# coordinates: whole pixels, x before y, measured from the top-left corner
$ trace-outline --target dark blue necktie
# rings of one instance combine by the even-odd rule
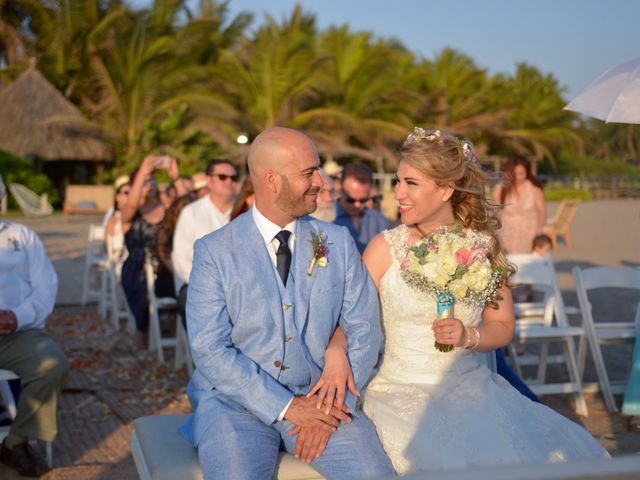
[[[282,229],[275,237],[278,240],[280,244],[276,252],[277,264],[277,270],[284,285],[286,288],[287,279],[291,264],[292,254],[288,244],[288,242],[291,232]]]

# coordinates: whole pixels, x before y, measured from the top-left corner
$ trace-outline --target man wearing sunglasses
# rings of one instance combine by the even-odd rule
[[[228,223],[230,215],[234,202],[237,189],[238,175],[235,166],[227,160],[213,160],[206,169],[206,177],[209,193],[183,208],[177,221],[173,239],[173,249],[171,257],[173,262],[175,287],[178,294],[178,305],[183,321],[185,321],[185,310],[187,295],[187,285],[192,266],[193,256],[193,247],[196,240],[220,228]]]
[[[346,227],[354,239],[358,249],[361,255],[368,243],[374,236],[391,226],[389,220],[378,211],[367,207],[367,203],[371,201],[371,193],[373,182],[373,174],[370,168],[364,164],[349,164],[344,166],[342,173],[342,189],[337,207],[337,215],[334,223]]]

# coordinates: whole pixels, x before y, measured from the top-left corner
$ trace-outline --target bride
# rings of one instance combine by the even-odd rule
[[[485,187],[489,183],[468,143],[441,132],[416,128],[402,146],[395,193],[402,221],[401,225],[374,238],[363,255],[363,260],[380,294],[385,334],[384,355],[378,372],[363,395],[364,410],[376,426],[379,437],[398,474],[438,471],[482,465],[547,463],[592,458],[604,458],[610,456],[587,431],[544,405],[532,402],[487,368],[475,352],[489,352],[507,345],[512,339],[514,328],[513,305],[505,277],[514,272],[500,249],[495,233],[499,226],[494,207],[485,201]],[[472,272],[475,257],[486,276],[478,285],[478,275],[466,284],[454,285],[454,318],[438,319],[435,284],[428,275],[421,278],[409,274],[422,257],[436,259],[435,269],[447,267],[437,257],[437,241],[447,233],[455,235],[482,247],[458,258]],[[353,389],[346,357],[346,340],[339,328],[327,350],[324,374],[309,394],[319,391],[322,398],[341,401],[346,382]],[[434,257],[424,257],[425,251],[434,251]],[[494,273],[490,279],[486,264]]]

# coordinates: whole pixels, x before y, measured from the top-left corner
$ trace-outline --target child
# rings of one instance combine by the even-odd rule
[[[538,234],[534,239],[532,245],[532,254],[540,256],[545,256],[551,252],[552,246],[552,240],[548,235],[544,234]]]

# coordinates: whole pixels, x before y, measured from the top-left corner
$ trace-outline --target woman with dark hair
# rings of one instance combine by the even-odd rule
[[[498,234],[504,249],[510,254],[523,253],[531,253],[531,247],[534,237],[542,232],[546,217],[546,212],[542,187],[532,172],[530,162],[522,156],[515,156],[508,159],[504,166],[504,181],[494,188],[492,196],[494,201],[503,206],[501,213],[502,227]]]
[[[236,198],[230,216],[230,221],[231,221],[243,213],[247,212],[252,206],[254,202],[254,190],[253,185],[249,176],[247,176],[244,181]]]
[[[179,195],[187,193],[180,182],[176,160],[170,157],[162,157],[148,156],[131,176],[131,189],[128,199],[121,212],[122,227],[125,237],[125,242],[129,254],[122,267],[122,284],[129,307],[135,319],[137,328],[135,339],[136,347],[146,347],[149,315],[148,308],[148,296],[144,266],[147,258],[153,262],[156,270],[155,293],[159,296],[175,296],[172,272],[158,261],[156,250],[156,232],[165,214],[165,208],[160,199],[155,179],[151,176],[154,171],[162,168],[167,169],[170,176],[174,181]]]

